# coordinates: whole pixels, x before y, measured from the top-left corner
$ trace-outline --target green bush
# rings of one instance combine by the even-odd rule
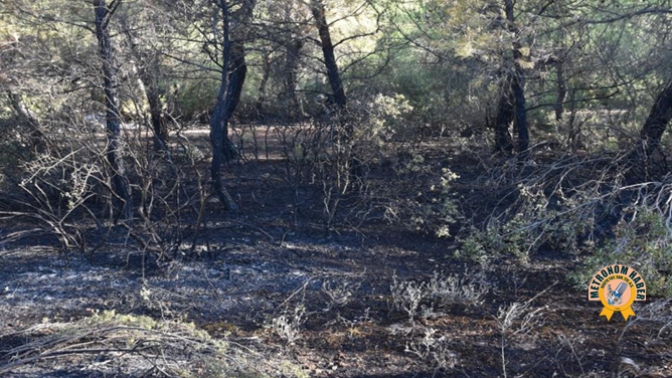
[[[672,244],[670,243],[672,231],[667,224],[667,217],[657,210],[638,206],[634,206],[627,211],[629,220],[623,219],[613,228],[616,236],[584,261],[582,266],[572,277],[576,284],[581,287],[585,287],[591,277],[599,268],[616,263],[630,266],[641,274],[647,283],[647,290],[648,294],[664,296],[668,298],[672,297]]]
[[[219,83],[215,80],[205,80],[203,81],[188,83],[186,83],[184,90],[179,91],[178,100],[182,114],[186,119],[194,119],[204,115],[209,115],[216,102],[218,87]]]
[[[518,189],[518,202],[498,217],[493,217],[483,229],[473,227],[459,240],[463,243],[456,255],[473,261],[483,263],[488,259],[512,256],[523,263],[527,263],[531,255],[543,248],[574,255],[580,253],[586,245],[592,245],[587,237],[593,229],[595,222],[594,203],[580,193],[568,198],[560,190],[555,193],[553,204],[544,193],[542,187],[519,184]]]
[[[443,168],[440,176],[436,177],[437,182],[431,185],[427,193],[419,193],[417,197],[409,201],[411,204],[411,210],[409,216],[411,223],[417,231],[421,231],[434,234],[439,237],[444,238],[451,237],[450,226],[456,224],[462,217],[459,210],[458,204],[451,187],[451,183],[460,177],[448,168]],[[397,173],[405,171],[416,173],[429,168],[423,165],[425,159],[419,155],[415,155],[411,161],[398,169]]]

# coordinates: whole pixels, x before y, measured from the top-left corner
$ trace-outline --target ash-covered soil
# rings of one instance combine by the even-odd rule
[[[672,349],[663,319],[670,319],[670,306],[655,300],[636,308],[639,320],[625,324],[617,314],[610,323],[599,317],[600,306],[586,301],[584,293],[573,288],[566,276],[570,263],[550,257],[536,259],[530,266],[504,265],[481,271],[471,266],[466,274],[480,274],[479,282],[487,284],[487,292],[480,304],[459,303],[435,308],[434,314],[411,321],[406,311],[395,307],[390,288],[395,281],[429,282],[435,271],[444,277],[465,275],[465,266],[450,259],[452,246],[441,240],[386,230],[366,239],[344,234],[327,241],[309,232],[278,235],[277,241],[243,226],[226,228],[227,241],[201,255],[158,268],[150,255],[144,257],[112,246],[89,257],[78,253],[61,254],[44,238],[36,237],[5,246],[0,255],[0,352],[4,364],[13,360],[4,353],[43,335],[26,335],[21,331],[42,324],[73,322],[105,311],[191,321],[214,337],[237,341],[269,355],[280,354],[297,364],[310,377],[414,377],[447,376],[491,377],[502,376],[502,332],[498,320],[500,308],[532,300],[525,314],[536,310],[535,323],[525,329],[516,321],[504,340],[504,358],[508,376],[609,376],[623,371],[642,376],[672,376]],[[68,363],[43,361],[20,366],[6,374],[11,377],[57,377],[137,376],[139,371],[113,371],[79,356]],[[294,340],[289,340],[273,325],[282,315],[291,320],[300,308],[303,313],[295,324]]]
[[[672,304],[655,297],[635,305],[636,318],[627,323],[617,313],[609,323],[600,315],[600,305],[586,300],[586,292],[577,288],[569,277],[582,257],[550,250],[533,255],[528,265],[510,260],[484,267],[454,258],[460,240],[437,238],[402,224],[390,224],[379,219],[343,227],[326,236],[319,189],[299,187],[298,192],[274,177],[283,166],[262,162],[234,167],[237,187],[235,195],[243,210],[234,216],[223,213],[216,205],[210,206],[193,255],[190,240],[185,239],[184,253],[157,265],[155,255],[141,254],[120,229],[107,246],[90,255],[74,252],[60,252],[54,235],[36,233],[3,245],[3,237],[18,231],[35,229],[36,224],[0,223],[0,369],[9,377],[111,377],[168,376],[132,353],[72,353],[6,368],[17,361],[16,351],[50,339],[54,330],[111,312],[185,323],[193,322],[197,330],[255,352],[260,360],[284,360],[297,367],[303,376],[348,378],[407,377],[599,377],[617,376],[672,377]],[[461,177],[454,185],[462,201],[484,213],[506,203],[476,179],[482,172],[468,170],[474,161],[450,161]],[[408,309],[413,290],[433,284],[439,288]],[[387,188],[403,199],[417,194],[416,186]],[[439,153],[427,162],[438,173],[447,160]],[[384,172],[373,175],[381,189],[391,185]],[[298,194],[304,200],[295,214],[291,205]],[[478,223],[478,210],[464,212]],[[197,369],[190,376],[209,376]],[[470,285],[477,293],[462,290]],[[251,171],[264,182],[259,185]]]

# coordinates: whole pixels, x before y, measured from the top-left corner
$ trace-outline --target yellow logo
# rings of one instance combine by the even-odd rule
[[[646,301],[646,285],[644,280],[638,272],[628,266],[620,265],[612,265],[600,269],[591,279],[589,284],[588,297],[589,301],[600,301],[604,307],[599,316],[605,316],[609,322],[614,312],[620,312],[626,321],[635,314],[631,307],[634,301]]]

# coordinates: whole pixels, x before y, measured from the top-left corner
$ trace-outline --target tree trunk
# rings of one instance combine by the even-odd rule
[[[511,86],[512,78],[510,74],[506,74],[505,78],[500,87],[500,91],[496,118],[494,127],[495,129],[495,150],[499,152],[504,152],[511,153],[513,150],[513,144],[511,135],[509,129],[514,120],[514,101],[513,92]]]
[[[263,113],[263,105],[266,99],[266,90],[268,82],[270,78],[271,64],[270,53],[264,51],[263,60],[263,75],[259,87],[259,95],[256,102],[255,107],[258,117]]]
[[[577,122],[577,104],[576,97],[577,91],[574,87],[570,92],[569,97],[570,110],[568,122],[568,146],[572,152],[575,152],[579,147],[581,143],[580,137],[581,135],[581,123]]]
[[[518,137],[518,150],[520,159],[526,159],[529,155],[529,135],[526,115],[526,101],[524,91],[524,83],[521,70],[515,70],[517,71],[512,81],[512,90],[514,98],[515,109],[514,122],[516,126]]]
[[[524,58],[519,40],[520,32],[515,23],[514,10],[514,4],[513,0],[504,0],[506,18],[509,32],[514,33],[513,50],[513,64],[514,70],[511,84],[514,100],[515,111],[514,112],[514,120],[518,135],[518,150],[520,159],[526,159],[529,155],[529,135],[526,114],[526,100],[524,90],[524,72],[520,63]]]
[[[138,62],[140,67],[137,71],[140,83],[140,88],[147,101],[149,108],[149,119],[151,123],[154,134],[154,148],[158,151],[162,150],[167,151],[168,147],[168,130],[166,118],[164,112],[164,105],[160,95],[160,89],[158,83],[158,79],[160,68],[156,57],[147,57],[146,53],[139,49],[132,32],[131,26],[127,24],[126,20],[121,20],[124,30],[133,58]]]
[[[148,102],[152,126],[154,133],[154,146],[156,151],[168,151],[169,134],[167,121],[163,110],[164,106],[161,100],[159,89],[154,80],[156,79],[147,78],[149,79],[149,85],[145,84],[147,90],[146,94]]]
[[[323,51],[324,63],[327,70],[328,77],[333,94],[335,103],[341,111],[345,109],[347,100],[340,76],[335,56],[333,43],[331,39],[330,30],[326,18],[324,5],[322,0],[311,0],[311,10],[313,14],[320,38],[322,51]]]
[[[228,123],[232,106],[235,110],[235,100],[232,99],[232,95],[235,91],[234,86],[230,82],[229,68],[233,61],[232,52],[232,44],[230,38],[230,12],[229,7],[225,0],[219,0],[219,6],[222,13],[222,21],[223,25],[222,30],[223,37],[222,44],[222,56],[223,60],[220,87],[218,93],[216,105],[211,116],[210,129],[210,138],[212,147],[211,178],[213,182],[213,188],[215,193],[227,209],[234,211],[239,208],[224,186],[221,176],[221,167],[226,158],[225,153],[225,143],[229,141],[227,135]]]
[[[318,32],[323,53],[324,63],[326,68],[329,81],[332,90],[334,103],[337,109],[337,115],[341,130],[337,135],[340,144],[348,147],[349,156],[344,157],[346,167],[349,166],[349,175],[344,187],[349,187],[350,176],[356,178],[355,182],[362,184],[364,174],[362,165],[360,161],[355,155],[355,145],[352,141],[354,134],[353,123],[349,121],[346,107],[347,103],[347,99],[341,79],[335,56],[335,51],[330,32],[329,25],[326,19],[326,11],[323,0],[311,0],[311,9]]]
[[[164,110],[164,105],[161,99],[161,92],[159,88],[159,76],[160,72],[159,63],[156,56],[152,56],[148,57],[147,54],[139,49],[132,32],[132,26],[127,24],[126,20],[122,20],[122,24],[133,58],[139,63],[140,67],[137,71],[141,86],[141,90],[146,99],[149,106],[149,117],[154,133],[154,150],[159,151],[168,150],[168,124]]]
[[[300,56],[300,52],[303,46],[303,41],[299,39],[287,41],[286,50],[285,73],[285,93],[287,105],[288,118],[293,121],[297,119],[301,112],[299,107],[299,103],[296,90],[298,81],[297,74]]]
[[[659,146],[662,137],[665,131],[667,125],[672,117],[672,80],[670,80],[659,94],[656,99],[648,117],[643,126],[640,133],[641,141],[645,151],[650,152]]]
[[[227,79],[222,78],[222,82],[220,89],[216,106],[211,117],[210,134],[213,155],[211,165],[211,176],[215,193],[227,209],[234,211],[239,208],[224,186],[221,176],[221,167],[224,162],[224,139],[228,140],[224,132],[223,125],[228,121],[226,118],[226,103],[224,98]],[[225,71],[221,76],[226,76]]]
[[[562,60],[558,60],[556,63],[556,70],[558,90],[558,95],[556,100],[555,109],[555,115],[556,121],[561,121],[563,116],[564,110],[564,103],[567,93],[567,85],[566,80],[564,74],[564,69]]]
[[[132,203],[131,192],[125,174],[123,158],[121,153],[120,134],[120,118],[119,105],[117,68],[114,63],[110,36],[108,27],[110,18],[113,12],[108,8],[105,0],[93,0],[95,15],[95,28],[102,68],[105,99],[107,136],[108,140],[106,156],[110,167],[114,200],[122,218],[129,220],[132,216]]]
[[[227,106],[227,115],[229,119],[232,116],[236,109],[240,101],[241,95],[247,72],[247,67],[245,57],[246,52],[243,43],[232,43],[230,55],[231,61],[231,66],[229,74],[229,87],[227,91],[230,95],[230,100]]]
[[[164,104],[161,99],[160,90],[158,86],[156,74],[151,73],[147,65],[154,65],[157,63],[144,61],[141,56],[133,54],[135,58],[139,60],[141,64],[140,69],[134,68],[138,75],[138,86],[140,91],[147,101],[149,115],[145,114],[145,119],[149,121],[154,135],[154,149],[157,151],[164,151],[168,152],[168,132],[167,121],[164,112]],[[152,72],[158,72],[158,67],[153,67]]]
[[[246,78],[247,68],[245,57],[245,50],[244,45],[240,42],[231,42],[230,49],[230,71],[228,74],[228,86],[226,92],[226,103],[225,114],[222,119],[223,121],[223,136],[222,147],[224,162],[235,160],[238,156],[238,152],[235,146],[228,137],[228,123],[239,103],[244,83]]]
[[[234,160],[238,157],[238,152],[235,146],[228,137],[228,124],[239,103],[247,73],[246,54],[244,43],[245,38],[243,32],[239,31],[236,40],[231,40],[230,35],[230,30],[226,30],[228,41],[224,43],[229,43],[228,52],[228,57],[225,57],[224,68],[224,72],[228,74],[227,83],[224,102],[225,102],[224,114],[221,118],[222,126],[222,147],[224,163]],[[238,20],[238,27],[243,28],[251,17],[257,0],[245,0],[239,11],[241,14],[234,18]],[[220,0],[222,7],[226,5]]]

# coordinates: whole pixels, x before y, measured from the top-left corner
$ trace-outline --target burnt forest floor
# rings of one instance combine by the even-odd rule
[[[454,238],[439,238],[402,222],[368,221],[349,228],[339,224],[328,236],[325,231],[318,187],[307,185],[299,187],[299,195],[306,199],[296,215],[291,204],[297,192],[273,175],[284,168],[281,159],[233,165],[228,177],[242,210],[232,215],[221,211],[219,204],[208,206],[197,254],[184,256],[169,265],[156,266],[152,257],[127,246],[124,233],[91,255],[61,251],[54,235],[38,232],[0,248],[0,363],[7,365],[19,358],[20,347],[50,337],[54,331],[48,325],[73,323],[107,312],[190,322],[216,339],[225,339],[254,350],[269,359],[282,359],[309,377],[491,377],[506,376],[548,377],[559,376],[672,376],[672,344],[666,343],[664,325],[645,316],[662,300],[654,298],[634,308],[639,320],[625,323],[618,313],[610,322],[599,316],[601,305],[586,300],[586,293],[567,278],[579,259],[552,249],[532,255],[528,265],[505,259],[484,267],[454,258],[460,242]],[[108,350],[95,354],[74,354],[35,360],[5,371],[7,377],[44,377],[163,376],[158,370],[135,370],[131,367],[104,362],[112,359]],[[414,320],[396,304],[391,287],[401,283],[426,284],[434,277],[458,277],[484,288],[484,294],[475,304],[459,300],[452,304],[420,303]],[[470,188],[482,174],[473,153],[449,157],[436,149],[428,150],[426,160],[451,169],[461,176],[455,183],[465,201],[502,203],[486,196],[487,189]],[[2,223],[0,236],[37,227],[21,219]],[[501,311],[516,303],[525,305],[518,317],[503,331]],[[261,187],[251,188],[258,176],[267,181]],[[430,317],[418,315],[432,305]],[[381,167],[378,180],[386,179]]]

